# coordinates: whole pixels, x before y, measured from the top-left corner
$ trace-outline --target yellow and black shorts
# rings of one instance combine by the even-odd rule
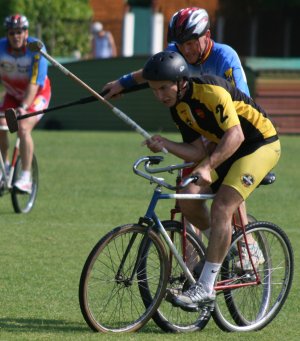
[[[245,200],[260,183],[269,171],[272,170],[279,160],[281,151],[280,142],[277,136],[273,136],[263,141],[245,144],[242,144],[240,148],[227,160],[213,171],[211,172],[213,182],[210,187],[211,187],[214,193],[218,190],[221,184],[229,186],[237,190]]]

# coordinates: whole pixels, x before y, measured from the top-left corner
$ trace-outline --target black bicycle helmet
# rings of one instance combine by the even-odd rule
[[[146,63],[143,69],[143,76],[146,80],[159,81],[163,81],[167,80],[175,82],[180,80],[189,78],[189,73],[188,66],[184,58],[178,53],[174,51],[164,51],[156,54],[151,57]]]
[[[26,17],[26,16],[18,14],[14,14],[16,15],[7,16],[4,21],[4,26],[6,30],[11,29],[20,29],[27,30],[29,26],[29,23],[27,18]]]
[[[168,43],[174,42],[178,44],[182,44],[187,41],[192,39],[196,39],[204,35],[210,27],[210,22],[208,14],[206,10],[200,8],[194,7],[182,9],[174,14],[168,26],[168,32],[167,37]]]

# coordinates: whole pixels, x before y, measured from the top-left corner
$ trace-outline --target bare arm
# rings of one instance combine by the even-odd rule
[[[236,152],[236,151],[240,146],[244,140],[244,135],[240,125],[236,125],[227,130],[219,143],[216,148],[211,155],[202,162],[193,172],[194,175],[199,175],[200,177],[197,183],[199,185],[206,185],[211,183],[211,179],[210,174],[211,170],[216,168]]]
[[[244,135],[240,125],[236,125],[228,130],[226,132],[214,151],[211,155],[210,158],[210,165],[213,170],[235,153],[236,151],[244,140]]]
[[[114,97],[120,94],[124,88],[121,84],[119,80],[120,79],[117,79],[105,84],[102,90],[109,90],[108,94],[105,95],[106,100],[107,99],[111,99],[109,98]],[[142,69],[135,71],[131,72],[131,74],[135,83],[137,84],[141,84],[146,82],[146,81],[142,76],[143,69]]]
[[[30,83],[28,86],[21,104],[25,106],[26,107],[30,107],[34,100],[34,99],[36,96],[39,89],[39,85]]]
[[[175,142],[163,137],[159,135],[155,135],[149,140],[145,141],[145,143],[151,151],[156,153],[161,151],[163,147],[167,149],[170,153],[188,162],[198,162],[204,159],[207,155],[206,150],[204,146],[201,137],[191,143],[179,142]]]

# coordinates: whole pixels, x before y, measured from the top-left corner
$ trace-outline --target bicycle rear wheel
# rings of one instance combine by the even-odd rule
[[[115,228],[101,239],[95,246],[88,257],[82,271],[79,288],[79,298],[81,311],[87,323],[92,330],[102,332],[130,332],[138,330],[146,324],[156,310],[165,293],[168,269],[167,257],[164,245],[157,234],[147,228],[138,225],[130,224]],[[141,267],[142,258],[137,264],[138,256],[142,254],[147,260],[149,275],[147,284],[151,290],[151,300],[145,305],[140,295],[139,287],[144,286],[144,277],[141,273],[145,270]],[[141,252],[141,247],[144,237],[148,237],[147,253]]]
[[[229,331],[253,331],[262,329],[274,319],[281,309],[289,293],[293,279],[294,267],[293,250],[287,235],[277,226],[268,222],[256,222],[249,224],[246,228],[246,233],[252,235],[257,242],[264,258],[264,263],[257,266],[257,271],[260,278],[260,283],[235,289],[227,289],[217,295],[215,309],[213,313],[213,317],[216,323],[222,330]],[[235,262],[239,259],[237,255],[238,246],[237,245],[243,238],[242,234],[238,233],[234,238],[229,252],[222,266],[218,280],[227,280],[227,285],[234,284],[245,284],[255,281],[254,271],[244,271],[237,273],[235,269]]]
[[[38,181],[39,177],[38,166],[37,160],[35,154],[33,157],[31,167],[31,172],[32,190],[30,194],[24,193],[19,192],[17,189],[13,187],[11,193],[11,197],[14,210],[17,213],[27,213],[31,211],[34,205],[37,196],[38,188]],[[17,160],[15,168],[12,183],[13,185],[17,179],[19,179],[22,169],[22,164],[20,155]]]
[[[169,259],[170,271],[168,275],[168,281],[165,299],[161,303],[157,311],[152,317],[156,324],[162,329],[167,332],[187,332],[198,331],[204,328],[208,322],[210,317],[210,312],[206,310],[195,312],[187,312],[178,307],[173,306],[168,297],[168,293],[171,290],[180,291],[187,289],[188,285],[187,279],[175,257],[170,252],[168,259]],[[187,226],[186,240],[187,242],[187,253],[188,257],[186,263],[191,271],[194,269],[195,265],[204,259],[205,247],[197,235]],[[162,223],[174,244],[179,254],[183,255],[183,231],[182,224],[177,221],[169,220],[171,221],[163,221]],[[145,284],[141,289],[141,296],[143,297],[145,305],[150,304],[152,294]],[[145,267],[145,271],[140,273],[145,276],[145,281],[147,281],[149,268],[147,257],[143,257],[143,266]]]

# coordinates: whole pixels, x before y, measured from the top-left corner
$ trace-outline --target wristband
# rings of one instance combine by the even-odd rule
[[[118,80],[121,85],[123,88],[128,89],[138,84],[134,78],[132,74],[133,73],[130,73],[123,76]]]

